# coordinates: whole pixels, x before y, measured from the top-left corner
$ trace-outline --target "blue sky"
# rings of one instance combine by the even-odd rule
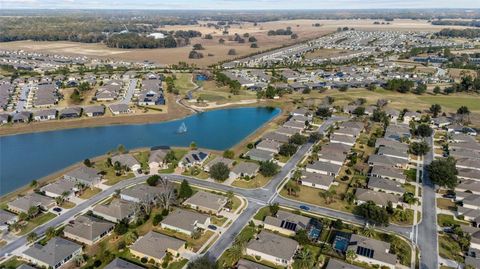
[[[0,0],[0,9],[21,8],[44,8],[48,9],[55,8],[78,9],[86,8],[103,9],[210,9],[360,9],[383,8],[480,8],[480,0],[373,0],[135,0],[30,0]]]

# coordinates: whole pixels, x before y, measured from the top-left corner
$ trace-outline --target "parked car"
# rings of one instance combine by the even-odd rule
[[[218,229],[217,228],[215,225],[208,225],[208,228],[214,231]]]
[[[303,210],[307,211],[311,210],[309,209],[311,208],[305,205],[300,205],[299,208]]]

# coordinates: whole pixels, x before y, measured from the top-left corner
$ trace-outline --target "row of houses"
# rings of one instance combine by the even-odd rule
[[[275,216],[266,216],[263,222],[263,230],[253,239],[247,245],[246,250],[246,254],[255,257],[259,257],[263,260],[281,266],[291,266],[294,260],[295,255],[300,247],[297,241],[290,238],[301,230],[305,230],[310,240],[316,241],[323,230],[323,224],[317,220],[309,217],[298,215],[287,211],[279,210]],[[343,249],[337,249],[341,252],[353,251],[356,255],[355,260],[358,262],[364,262],[370,265],[377,265],[388,268],[395,268],[397,261],[396,255],[390,253],[390,244],[385,242],[355,234],[350,234]],[[331,259],[332,264],[327,266],[327,268],[337,268],[333,266],[345,264],[342,261]],[[335,249],[336,244],[332,245]]]

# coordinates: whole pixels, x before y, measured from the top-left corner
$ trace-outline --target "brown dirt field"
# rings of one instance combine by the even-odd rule
[[[0,49],[21,49],[27,51],[33,51],[45,53],[53,53],[69,55],[80,55],[93,57],[132,61],[142,61],[147,60],[162,64],[175,64],[181,61],[195,64],[201,68],[222,61],[229,60],[256,52],[299,42],[317,37],[333,32],[339,27],[353,27],[360,30],[390,30],[409,31],[413,30],[422,31],[437,31],[446,27],[433,25],[424,20],[395,20],[389,25],[373,25],[374,20],[286,20],[260,23],[256,27],[251,23],[243,23],[239,25],[232,25],[229,31],[229,36],[223,35],[220,30],[203,26],[205,22],[198,25],[167,26],[160,30],[196,30],[205,34],[209,33],[213,35],[215,39],[209,40],[198,38],[192,38],[191,44],[201,43],[205,48],[203,59],[188,59],[188,54],[191,50],[191,46],[167,49],[137,49],[129,50],[108,48],[102,44],[90,44],[70,42],[44,42],[24,41],[0,43]],[[222,38],[226,40],[236,33],[240,34],[249,33],[257,38],[258,49],[250,49],[250,43],[240,44],[233,42],[227,42],[223,45],[218,44],[218,40]],[[298,40],[293,40],[288,36],[268,36],[267,31],[275,29],[285,28],[292,27],[292,31],[298,34]],[[232,48],[237,50],[237,56],[228,56],[227,51]],[[313,27],[313,23],[320,23],[322,27]],[[459,26],[453,26],[449,28],[466,28]]]

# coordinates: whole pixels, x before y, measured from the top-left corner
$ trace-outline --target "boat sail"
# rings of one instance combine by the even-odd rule
[[[179,128],[178,127],[177,133],[185,133],[187,132],[187,128],[184,122],[182,122],[182,123]]]

